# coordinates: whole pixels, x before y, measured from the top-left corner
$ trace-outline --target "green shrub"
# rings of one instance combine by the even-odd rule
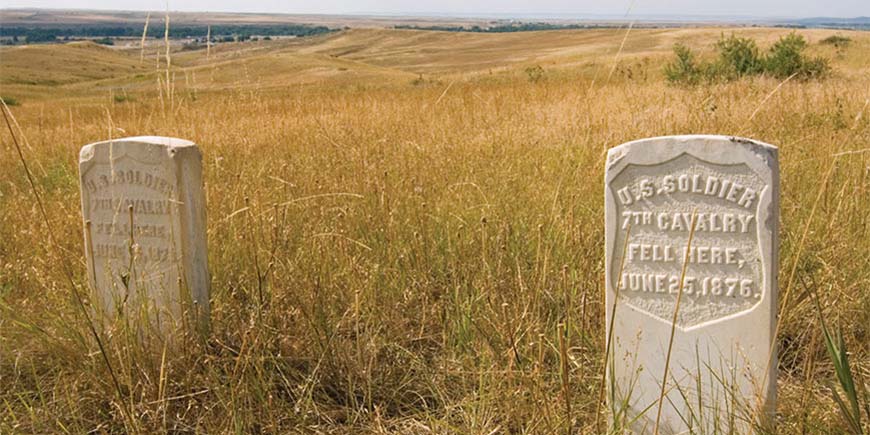
[[[700,77],[700,71],[696,63],[694,53],[686,46],[680,43],[676,43],[673,48],[675,59],[664,67],[664,73],[667,80],[672,83],[683,84],[693,84],[697,83]]]
[[[541,80],[544,76],[544,69],[539,65],[534,65],[536,66],[526,67],[525,72],[529,81],[533,83],[536,83]]]
[[[129,96],[125,94],[114,94],[113,98],[114,102],[119,103],[130,102],[134,101],[134,98]]]
[[[20,104],[19,102],[16,98],[7,96],[0,96],[0,100],[8,106],[17,106]]]
[[[792,33],[778,40],[771,48],[765,62],[765,70],[774,76],[781,78],[785,78],[799,72],[804,62],[802,51],[806,46],[806,42],[802,36]]]
[[[823,77],[829,70],[828,62],[821,58],[807,58],[802,52],[807,46],[805,39],[799,35],[792,33],[778,40],[771,48],[765,59],[765,71],[772,76],[783,79],[793,76],[803,79]]]
[[[831,72],[831,68],[827,59],[820,57],[815,57],[813,58],[805,59],[797,76],[802,79],[818,79],[826,77]]]
[[[819,43],[823,45],[832,45],[836,48],[839,49],[847,47],[851,42],[852,40],[848,37],[843,36],[839,35],[833,35],[826,38],[822,39]]]
[[[99,39],[94,40],[94,42],[98,44],[111,46],[114,45],[114,41],[110,38],[108,37],[104,37]]]
[[[758,47],[754,40],[735,36],[723,37],[715,44],[719,55],[714,62],[698,63],[690,49],[680,43],[674,46],[675,58],[664,67],[664,74],[668,82],[680,84],[695,84],[701,81],[709,82],[734,80],[744,77],[765,74],[781,79],[785,79],[793,76],[799,79],[816,79],[825,77],[830,71],[828,60],[820,57],[810,58],[804,55],[807,43],[803,36],[792,33],[779,39],[769,50],[765,56],[760,55]]]
[[[757,45],[754,40],[747,38],[741,38],[732,34],[729,38],[722,38],[717,42],[716,46],[719,52],[719,57],[714,68],[710,71],[714,71],[716,75],[726,79],[733,79],[751,75],[760,74],[763,70],[763,62],[759,55]]]

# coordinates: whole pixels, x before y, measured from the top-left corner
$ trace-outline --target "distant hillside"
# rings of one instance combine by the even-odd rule
[[[805,27],[814,28],[837,28],[863,30],[870,30],[870,17],[860,16],[862,17],[846,18],[820,17],[816,17],[794,20],[795,23]]]
[[[61,45],[36,45],[13,47],[3,47],[0,51],[0,56],[3,60],[0,64],[0,83],[4,86],[17,85],[57,86],[150,72],[154,68],[150,64],[146,66],[140,63],[136,53],[130,53],[105,47],[91,42],[77,42]]]

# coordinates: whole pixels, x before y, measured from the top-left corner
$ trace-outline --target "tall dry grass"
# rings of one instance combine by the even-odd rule
[[[133,91],[137,98],[118,104],[98,90],[50,99],[33,98],[12,109],[27,138],[21,148],[48,213],[45,224],[8,135],[3,134],[0,164],[0,433],[92,432],[383,433],[594,433],[604,350],[602,178],[606,148],[641,137],[690,133],[740,134],[778,145],[782,162],[782,281],[793,281],[787,306],[781,306],[778,433],[830,433],[847,429],[826,385],[834,379],[816,312],[843,331],[854,372],[870,377],[870,120],[858,116],[870,95],[870,57],[842,59],[841,74],[823,82],[781,83],[765,78],[687,89],[667,87],[659,75],[660,63],[626,63],[637,70],[589,86],[596,68],[606,75],[611,64],[549,67],[543,79],[532,84],[518,68],[495,74],[456,74],[415,83],[400,79],[270,87],[210,88],[199,69],[200,84],[178,85],[173,110],[163,109],[152,84]],[[67,264],[78,287],[86,282],[75,158],[82,144],[127,135],[166,135],[191,139],[202,146],[208,209],[209,260],[212,276],[212,333],[206,342],[194,341],[174,352],[144,345],[121,331],[102,335],[109,364],[104,363],[63,271]],[[107,367],[116,371],[120,392],[116,392]],[[57,237],[56,248],[48,241],[49,226]]]

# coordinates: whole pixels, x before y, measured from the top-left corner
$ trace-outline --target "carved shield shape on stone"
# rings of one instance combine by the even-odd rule
[[[689,260],[686,274],[682,281],[683,296],[676,325],[685,330],[737,315],[752,309],[763,297],[763,266],[758,234],[758,203],[766,187],[760,176],[744,163],[718,164],[684,153],[667,161],[651,165],[628,164],[613,178],[609,188],[616,202],[620,231],[616,235],[616,246],[624,247],[625,230],[631,227],[631,241],[625,248],[625,260],[619,248],[610,259],[611,285],[620,289],[622,300],[629,305],[662,321],[670,322],[674,312],[675,294],[680,290],[681,272],[684,260]],[[693,242],[685,253],[694,215],[695,223]]]

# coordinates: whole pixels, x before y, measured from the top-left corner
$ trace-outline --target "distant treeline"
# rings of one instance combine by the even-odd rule
[[[619,28],[619,24],[557,24],[541,22],[532,22],[528,23],[514,23],[485,26],[476,25],[468,27],[458,26],[435,25],[431,26],[399,25],[394,26],[395,29],[430,30],[435,31],[491,33],[500,33],[534,31],[577,29],[598,29]],[[763,27],[768,26],[772,27],[798,29],[821,28],[863,30],[870,30],[870,18],[861,17],[854,19],[849,19],[839,22],[828,20],[830,21],[819,21],[819,19],[807,20],[800,20],[793,22],[768,24],[760,23],[753,23],[748,27]],[[633,27],[651,28],[660,26],[653,23],[641,23]]]
[[[11,27],[1,26],[0,31],[0,37],[24,39],[29,43],[54,41],[59,38],[84,37],[104,38],[109,37],[141,37],[143,30],[143,26],[87,26],[65,27]],[[213,38],[224,36],[235,36],[245,39],[253,35],[272,36],[308,36],[328,33],[337,30],[322,26],[314,26],[294,24],[276,24],[272,25],[217,25],[211,26],[211,34]],[[208,27],[204,25],[190,26],[186,25],[170,26],[169,33],[170,38],[205,38],[208,33]],[[149,29],[149,36],[163,37],[164,31],[162,23],[155,23],[154,27]]]
[[[432,26],[398,25],[393,27],[397,29],[428,30],[438,31],[459,32],[498,33],[520,32],[531,31],[555,30],[578,29],[603,28],[612,28],[618,26],[608,25],[586,24],[556,24],[550,23],[536,22],[534,23],[514,23],[483,27],[476,25],[470,27],[460,26]]]
[[[870,17],[866,16],[860,16],[862,17],[844,18],[820,17],[807,18],[795,20],[797,21],[795,22],[803,27],[812,28],[852,29],[855,30],[870,30]]]

